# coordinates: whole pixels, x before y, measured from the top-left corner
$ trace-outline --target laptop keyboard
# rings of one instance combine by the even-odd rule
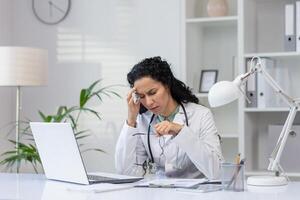
[[[144,178],[138,178],[140,177],[134,178],[127,178],[123,179],[117,178],[108,177],[96,175],[87,175],[90,182],[90,183],[94,184],[92,183],[112,183],[116,184],[125,183],[130,183],[138,181]]]
[[[115,178],[107,177],[96,175],[88,175],[88,179],[94,181],[106,181],[117,180]]]

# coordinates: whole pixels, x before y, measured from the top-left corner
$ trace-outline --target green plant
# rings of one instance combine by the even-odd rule
[[[80,117],[83,112],[93,114],[98,120],[102,120],[101,119],[100,113],[92,109],[87,107],[88,102],[92,99],[97,99],[101,104],[103,101],[103,96],[111,97],[114,96],[120,97],[120,95],[112,90],[111,89],[114,85],[103,87],[97,90],[97,87],[101,80],[98,80],[93,83],[87,88],[81,89],[79,101],[79,105],[73,106],[68,108],[67,106],[60,106],[57,111],[55,115],[45,115],[42,111],[38,111],[39,115],[43,122],[67,122],[71,123],[72,128],[74,132],[76,139],[79,140],[91,136],[91,132],[88,130],[80,130],[78,125]],[[25,127],[22,131],[22,136],[28,136],[24,139],[28,142],[26,143],[19,142],[18,148],[14,147],[13,150],[4,152],[1,156],[5,157],[0,163],[2,165],[6,165],[6,170],[10,169],[11,171],[16,167],[18,173],[22,162],[30,162],[35,172],[37,173],[37,165],[42,164],[37,150],[33,142],[34,142],[31,131],[29,125],[30,120],[22,122],[23,127]],[[91,148],[82,150],[84,144],[80,144],[81,151],[87,151],[92,150],[101,152],[105,152],[103,150],[95,148]],[[16,141],[12,140],[9,140],[15,147]]]

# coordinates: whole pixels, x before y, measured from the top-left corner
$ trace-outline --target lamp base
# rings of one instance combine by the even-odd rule
[[[278,186],[287,185],[288,183],[287,178],[282,176],[250,176],[252,177],[248,177],[247,182],[248,185],[259,186]]]

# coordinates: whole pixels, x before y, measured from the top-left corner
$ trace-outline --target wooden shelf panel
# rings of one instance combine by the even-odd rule
[[[245,54],[244,56],[245,58],[260,57],[268,57],[272,58],[272,57],[276,58],[275,57],[279,58],[292,57],[297,57],[299,56],[300,58],[300,52],[266,52],[264,53],[255,53]]]
[[[232,26],[237,25],[238,17],[236,16],[228,16],[224,17],[213,17],[195,18],[190,18],[186,19],[187,26],[188,25],[193,25],[191,24],[206,26]]]
[[[245,107],[244,112],[288,112],[289,110],[289,108],[285,107],[280,107],[276,108],[246,108]]]
[[[198,98],[207,98],[208,97],[208,93],[195,93],[195,96]]]

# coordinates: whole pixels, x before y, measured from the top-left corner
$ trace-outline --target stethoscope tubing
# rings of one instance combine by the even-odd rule
[[[150,161],[148,162],[153,163],[154,163],[154,158],[151,147],[150,140],[150,134],[151,124],[155,116],[155,115],[154,113],[151,117],[148,127],[147,138],[147,142],[150,155]],[[179,103],[183,110],[185,118],[185,122],[187,126],[189,126],[187,114],[185,108],[182,103]]]

